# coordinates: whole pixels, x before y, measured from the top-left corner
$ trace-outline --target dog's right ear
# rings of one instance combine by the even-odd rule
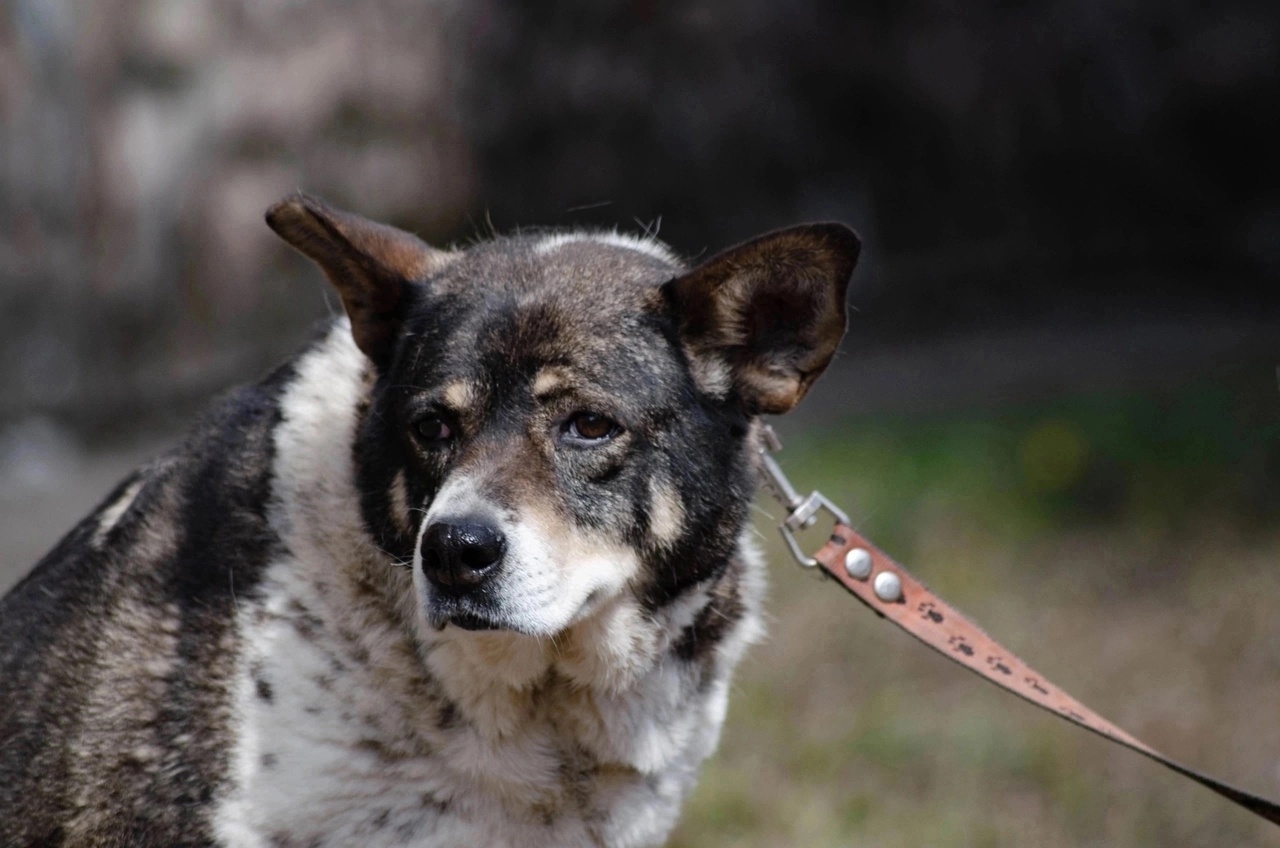
[[[846,327],[845,294],[862,245],[856,234],[842,223],[820,223],[794,227],[765,234],[714,256],[663,287],[679,315],[680,333],[692,365],[701,371],[708,386],[719,381],[721,372],[732,385],[747,412],[778,414],[792,410],[832,359]]]
[[[278,202],[265,212],[266,224],[284,240],[317,263],[340,294],[357,345],[375,364],[384,365],[389,360],[396,333],[403,317],[407,284],[424,279],[451,261],[454,255],[431,247],[412,234],[334,208],[319,199],[298,192]]]

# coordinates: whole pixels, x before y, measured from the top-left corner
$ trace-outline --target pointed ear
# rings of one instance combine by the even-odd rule
[[[278,202],[265,212],[266,224],[284,240],[317,263],[340,294],[345,310],[350,318],[355,342],[367,356],[380,366],[388,361],[403,313],[407,284],[424,279],[453,259],[451,254],[432,248],[412,234],[333,208],[320,199],[299,193]]]
[[[854,231],[840,223],[820,223],[794,227],[763,235],[716,255],[688,273],[666,284],[667,293],[678,313],[681,335],[697,375],[702,374],[704,383],[714,383],[717,375],[726,375],[749,413],[783,413],[792,409],[831,360],[846,328],[845,299],[848,283],[862,244]]]

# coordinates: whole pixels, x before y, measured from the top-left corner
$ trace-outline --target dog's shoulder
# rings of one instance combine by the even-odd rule
[[[147,546],[156,544],[163,530],[181,528],[186,539],[170,540],[190,545],[212,541],[203,537],[216,529],[218,542],[235,540],[225,536],[226,520],[251,523],[262,516],[271,470],[271,432],[281,417],[280,398],[293,373],[289,364],[258,383],[237,388],[216,401],[178,445],[132,472],[112,489],[92,511],[71,530],[0,601],[0,662],[6,666],[27,656],[57,628],[102,601],[111,581],[123,571],[158,570],[180,580],[184,577],[174,569],[185,561],[178,557],[147,556]],[[201,570],[184,568],[189,577],[198,577]],[[195,588],[190,583],[173,589]]]
[[[17,844],[56,838],[66,821],[79,817],[91,833],[94,810],[108,810],[116,800],[146,798],[151,804],[119,803],[120,809],[149,808],[167,820],[138,826],[158,833],[196,835],[194,818],[181,812],[198,806],[220,771],[222,710],[215,692],[237,596],[251,595],[271,552],[273,535],[268,519],[274,430],[281,417],[280,397],[293,376],[288,364],[256,384],[234,390],[214,405],[178,446],[126,477],[0,601],[0,772],[0,843]],[[71,787],[97,786],[107,796],[77,812]],[[171,780],[159,780],[151,757],[168,756]]]

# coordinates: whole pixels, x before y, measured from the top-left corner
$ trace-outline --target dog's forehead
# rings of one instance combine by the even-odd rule
[[[440,277],[438,287],[455,293],[566,296],[590,292],[621,308],[653,286],[668,279],[681,269],[681,264],[666,246],[654,240],[610,232],[559,232],[494,239],[472,247]]]
[[[665,310],[661,286],[684,270],[677,259],[660,243],[614,233],[552,233],[503,238],[473,246],[428,283],[425,303],[410,320],[409,337],[447,339],[429,369],[435,382],[484,369],[491,375],[500,372],[532,380],[547,366],[564,367],[597,379],[634,379],[636,369],[652,369],[662,347],[659,315]]]

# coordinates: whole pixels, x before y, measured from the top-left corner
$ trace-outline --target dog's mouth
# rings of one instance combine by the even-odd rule
[[[488,619],[468,613],[461,613],[450,616],[440,629],[448,624],[452,624],[462,629],[470,631],[498,630],[503,628]]]
[[[549,637],[596,613],[619,592],[606,587],[595,587],[571,612],[556,604],[548,611],[529,604],[518,605],[514,611],[507,608],[496,587],[487,586],[461,590],[428,582],[419,588],[418,598],[420,621],[436,632],[442,632],[451,624],[466,632],[501,632],[541,638]]]
[[[451,624],[468,631],[489,631],[509,629],[485,612],[476,609],[475,605],[456,598],[436,598],[428,603],[427,618],[430,625],[437,631],[441,631]]]

